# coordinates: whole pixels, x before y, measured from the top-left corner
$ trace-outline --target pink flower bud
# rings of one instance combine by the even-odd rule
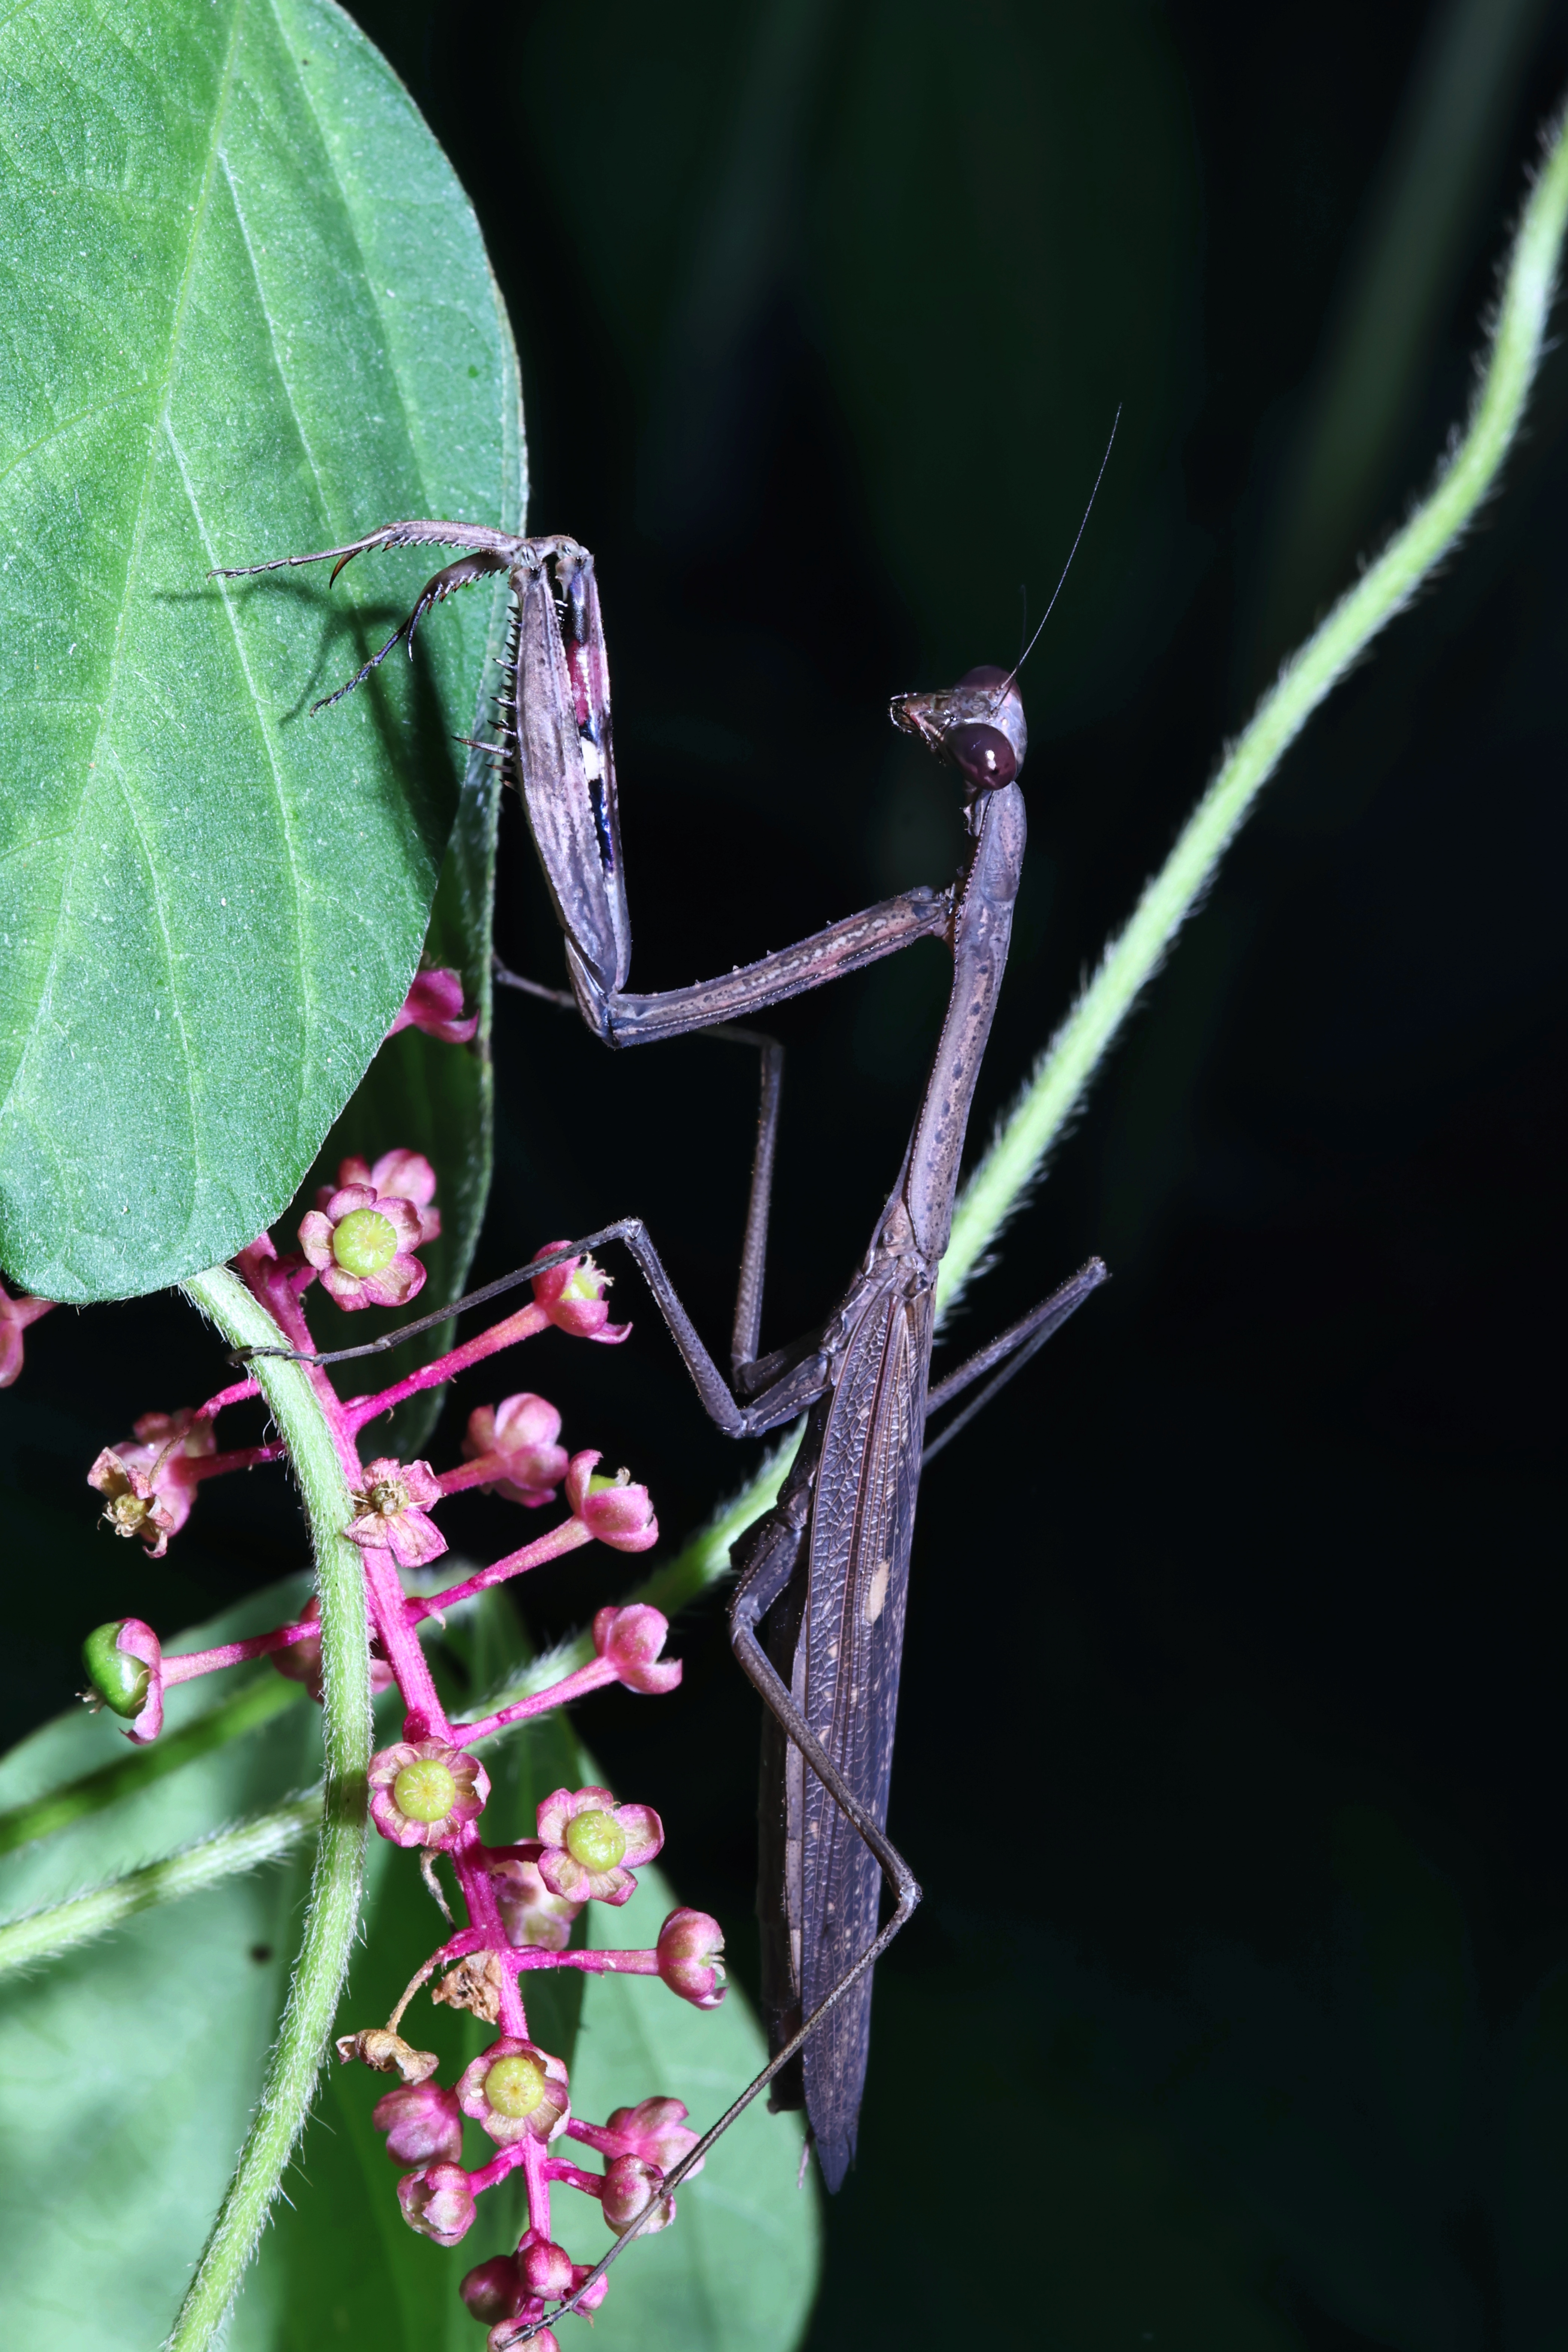
[[[541,1877],[549,1891],[576,1902],[593,1898],[618,1906],[628,1901],[637,1884],[629,1866],[651,1861],[663,1847],[662,1822],[650,1806],[616,1804],[608,1789],[590,1787],[575,1791],[559,1789],[539,1805],[536,1822],[542,1849],[537,1860]]]
[[[573,1456],[564,1479],[565,1496],[574,1516],[581,1520],[594,1538],[621,1551],[640,1552],[656,1544],[659,1531],[647,1487],[630,1483],[629,1472],[622,1468],[614,1479],[595,1475],[595,1466],[603,1456],[596,1451],[586,1451]]]
[[[571,1334],[605,1343],[617,1344],[628,1335],[632,1325],[610,1325],[605,1296],[612,1279],[589,1258],[567,1260],[533,1278],[531,1287],[535,1303],[544,1308],[553,1325]],[[567,1245],[564,1242],[551,1242],[534,1255],[541,1255]]]
[[[49,1311],[54,1302],[30,1296],[12,1297],[0,1282],[0,1389],[13,1384],[24,1367],[24,1332],[34,1321]]]
[[[497,1408],[480,1407],[471,1412],[460,1451],[471,1462],[491,1454],[501,1457],[497,1465],[499,1475],[481,1489],[535,1508],[551,1500],[566,1474],[569,1457],[557,1442],[561,1426],[561,1413],[543,1398],[526,1391],[505,1399]]]
[[[437,1237],[442,1230],[439,1212],[432,1207],[437,1181],[435,1169],[425,1155],[405,1149],[394,1149],[369,1165],[357,1154],[340,1162],[337,1188],[324,1187],[318,1190],[318,1207],[324,1208],[333,1190],[366,1184],[377,1194],[407,1202],[419,1214],[421,1244]]]
[[[668,2175],[698,2143],[699,2135],[686,2126],[688,2108],[675,2098],[656,2096],[643,2101],[634,2107],[615,2109],[607,2119],[605,2129],[625,2144],[621,2152],[635,2155]],[[689,2178],[704,2168],[700,2162]]]
[[[475,2219],[475,2200],[468,2174],[459,2164],[444,2161],[402,2176],[396,2187],[405,2219],[412,2228],[443,2246],[454,2246],[464,2236]]]
[[[510,1943],[516,1948],[530,1948],[563,1951],[569,1946],[572,1926],[584,1904],[555,1895],[545,1885],[535,1861],[504,1853],[485,1860],[494,1887],[499,1912]]]
[[[162,1730],[163,1713],[163,1654],[158,1636],[142,1620],[128,1619],[101,1624],[88,1636],[81,1654],[91,1682],[91,1691],[85,1695],[93,1706],[107,1706],[113,1713],[132,1719],[126,1737],[137,1744],[149,1744]]]
[[[402,1567],[426,1565],[447,1550],[446,1540],[426,1515],[426,1507],[440,1499],[441,1487],[427,1462],[418,1461],[405,1465],[384,1456],[363,1466],[362,1488],[352,1496],[357,1511],[345,1531],[350,1539],[364,1547],[388,1549]]]
[[[678,1686],[683,1668],[679,1661],[660,1661],[659,1654],[668,1633],[668,1622],[662,1612],[648,1604],[634,1603],[600,1609],[594,1621],[593,1637],[595,1653],[612,1664],[618,1681],[632,1690],[647,1694],[663,1694]]]
[[[541,2298],[556,2298],[567,2294],[573,2284],[574,2265],[564,2249],[548,2241],[525,2242],[519,2249],[518,2264],[527,2294]]]
[[[662,2170],[632,2155],[616,2158],[607,2167],[604,2178],[603,2204],[606,2223],[618,2235],[624,2235],[657,2199],[664,2179]],[[644,2234],[654,2234],[668,2225],[675,2218],[675,2200],[660,2200],[658,2209],[645,2227]]]
[[[416,2085],[401,2084],[379,2098],[371,2113],[374,2127],[387,2134],[388,2158],[399,2164],[423,2166],[434,2160],[458,2164],[462,2155],[462,2118],[455,2092],[428,2079]]]
[[[532,2044],[512,2037],[502,2037],[466,2069],[458,2084],[458,2097],[463,2112],[474,2118],[499,2146],[510,2146],[530,2136],[545,2144],[561,2133],[569,2115],[569,2081],[563,2063]]]
[[[723,1934],[712,1916],[689,1908],[679,1908],[667,1916],[656,1943],[658,1972],[666,1987],[701,2010],[716,2007],[724,1996],[724,1969],[720,1958],[723,1948]]]
[[[479,1815],[489,1795],[489,1777],[477,1759],[437,1739],[399,1742],[372,1757],[369,1773],[371,1814],[382,1834],[399,1846],[446,1849],[456,1845],[465,1826]]]
[[[459,2294],[472,2317],[488,2326],[513,2316],[523,2294],[516,2259],[511,2256],[498,2256],[468,2272],[460,2283]]]
[[[405,1003],[387,1033],[389,1038],[407,1027],[414,1026],[442,1042],[462,1045],[470,1041],[478,1031],[479,1015],[462,1016],[463,991],[459,973],[449,968],[435,968],[416,973]]]

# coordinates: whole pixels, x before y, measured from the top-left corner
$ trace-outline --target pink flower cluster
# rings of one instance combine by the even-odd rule
[[[609,1323],[605,1276],[588,1259],[569,1258],[532,1281],[530,1303],[413,1374],[375,1393],[342,1401],[322,1368],[312,1372],[353,1499],[346,1532],[364,1561],[374,1688],[398,1687],[403,1734],[371,1759],[370,1809],[376,1830],[395,1845],[448,1857],[468,1916],[417,1974],[388,2023],[343,2037],[339,2053],[399,2077],[373,2110],[402,2175],[396,2192],[408,2224],[442,2245],[457,2244],[473,2223],[476,2198],[514,2171],[523,2175],[529,2222],[514,2252],[470,2270],[460,2292],[497,2352],[528,2334],[552,2352],[545,2306],[563,2300],[590,2312],[604,2294],[551,2238],[551,2189],[567,2186],[597,2199],[613,2232],[664,2226],[675,2210],[664,2179],[697,2144],[679,2101],[652,2096],[595,2126],[574,2116],[566,2065],[531,2040],[521,1987],[530,1972],[552,1967],[652,1976],[702,2010],[722,1999],[721,1935],[714,1920],[685,1908],[669,1914],[653,1949],[603,1952],[571,1946],[574,1926],[588,1902],[624,1906],[665,1838],[658,1813],[597,1786],[557,1790],[536,1807],[532,1835],[488,1843],[480,1832],[491,1785],[477,1749],[509,1728],[613,1683],[647,1696],[674,1689],[682,1668],[663,1655],[668,1622],[647,1602],[605,1606],[594,1620],[591,1658],[540,1692],[466,1722],[448,1719],[420,1643],[420,1626],[475,1594],[593,1541],[633,1554],[655,1544],[658,1527],[646,1486],[600,1471],[600,1454],[561,1445],[561,1414],[541,1396],[521,1391],[470,1412],[457,1466],[359,1454],[360,1433],[395,1404],[548,1328],[613,1345],[630,1328]],[[411,1300],[426,1281],[418,1253],[440,1230],[434,1169],[419,1153],[394,1150],[372,1163],[346,1160],[300,1223],[298,1254],[281,1255],[265,1234],[241,1255],[237,1269],[299,1354],[314,1353],[303,1300],[316,1282],[351,1311]],[[189,1518],[198,1486],[210,1477],[278,1458],[278,1444],[219,1451],[215,1425],[221,1412],[258,1396],[256,1382],[242,1379],[196,1409],[142,1415],[132,1437],[102,1451],[89,1474],[112,1530],[161,1556]],[[98,1627],[83,1644],[92,1702],[123,1717],[133,1742],[157,1738],[169,1687],[260,1655],[321,1697],[320,1605],[313,1600],[292,1623],[202,1653],[166,1655],[152,1626],[129,1617]],[[535,1512],[562,1498],[566,1513],[541,1535],[440,1591],[409,1594],[399,1571],[427,1570],[447,1549],[433,1515],[448,1496],[474,1487]],[[403,2011],[426,1983],[433,2000],[468,2009],[497,2029],[497,2038],[450,2088],[434,2081],[437,2062],[400,2035]],[[450,974],[421,974],[400,1021],[458,1041],[468,1034]],[[4,1347],[47,1303],[0,1298],[0,1384],[15,1374]],[[472,2170],[462,2164],[465,2117],[491,2142],[495,2154]],[[566,2156],[571,2144],[603,2159],[595,2170]]]

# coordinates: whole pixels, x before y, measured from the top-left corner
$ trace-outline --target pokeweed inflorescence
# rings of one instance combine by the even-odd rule
[[[361,1433],[390,1408],[551,1326],[597,1343],[617,1344],[631,1328],[610,1323],[605,1275],[585,1257],[563,1262],[533,1280],[531,1302],[411,1375],[374,1394],[341,1400],[324,1367],[309,1368],[352,1491],[354,1514],[345,1530],[364,1561],[374,1688],[397,1687],[405,1709],[401,1738],[370,1759],[370,1817],[384,1838],[416,1852],[428,1881],[437,1852],[451,1862],[467,1916],[419,1969],[385,2023],[342,2036],[338,2055],[397,2078],[373,2109],[393,2160],[406,2166],[395,2191],[408,2225],[445,2247],[458,2244],[473,2222],[478,2196],[521,2170],[529,2217],[516,2251],[470,2270],[459,2291],[498,2352],[543,2319],[547,2300],[571,2295],[589,2275],[552,2239],[552,2189],[567,2186],[598,2199],[611,2230],[663,2228],[675,2215],[663,2179],[697,2143],[680,2101],[651,2095],[595,2125],[573,2115],[567,2067],[531,2038],[521,1979],[549,1968],[658,1976],[680,1998],[709,2010],[723,1998],[722,1935],[709,1916],[682,1907],[669,1915],[652,1950],[569,1949],[573,1924],[589,1901],[623,1906],[664,1842],[659,1816],[598,1786],[554,1790],[538,1808],[533,1834],[490,1844],[481,1832],[491,1786],[476,1745],[613,1682],[650,1696],[674,1689],[682,1667],[663,1655],[668,1622],[648,1604],[605,1607],[593,1621],[593,1660],[533,1696],[472,1721],[449,1720],[420,1644],[419,1627],[460,1601],[591,1541],[637,1553],[657,1541],[658,1524],[646,1486],[599,1472],[600,1454],[560,1445],[561,1416],[542,1397],[521,1391],[470,1413],[458,1466],[440,1474],[426,1460],[360,1459]],[[372,1164],[348,1159],[299,1226],[300,1252],[281,1255],[265,1234],[239,1255],[237,1269],[300,1355],[314,1354],[303,1299],[318,1280],[346,1310],[409,1302],[426,1279],[419,1250],[440,1233],[434,1170],[420,1153],[393,1150]],[[89,1474],[111,1529],[161,1557],[207,1479],[279,1457],[279,1444],[218,1450],[218,1414],[259,1394],[245,1378],[193,1409],[142,1416],[132,1438],[101,1452]],[[127,1738],[142,1745],[158,1738],[169,1687],[261,1655],[321,1697],[319,1605],[312,1600],[293,1622],[201,1653],[165,1655],[153,1628],[135,1618],[100,1625],[84,1643],[90,1702],[127,1719]],[[398,1571],[426,1569],[447,1549],[432,1514],[447,1496],[477,1487],[534,1510],[563,1495],[568,1515],[541,1536],[440,1591],[409,1594]],[[409,2001],[427,1984],[434,2000],[467,2010],[497,2029],[497,2038],[450,2088],[435,2081],[439,2061],[399,2032]],[[423,974],[402,1017],[456,1043],[470,1034],[454,973]],[[461,2163],[465,2116],[494,2143],[494,2157],[474,2170]],[[22,1323],[45,1302],[9,1302],[8,1331],[19,1364]],[[608,2286],[602,2278],[582,2297],[581,2310],[595,2309]],[[601,2168],[567,2159],[568,2142]]]

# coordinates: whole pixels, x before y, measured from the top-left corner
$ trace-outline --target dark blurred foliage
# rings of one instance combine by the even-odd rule
[[[954,1336],[978,1340],[1097,1248],[1117,1279],[932,1473],[921,1502],[892,1826],[929,1898],[883,1969],[859,2166],[836,2204],[815,2346],[959,2340],[1318,2352],[1568,2344],[1568,1869],[1563,1868],[1557,1359],[1563,1325],[1563,929],[1568,366],[1556,358],[1484,527],[1297,746]],[[1079,560],[1027,673],[1033,849],[973,1134],[981,1141],[1279,657],[1425,481],[1468,394],[1477,334],[1541,122],[1568,80],[1568,24],[1536,0],[1241,8],[944,0],[695,0],[682,10],[364,0],[358,16],[403,72],[476,201],[520,339],[539,528],[570,528],[596,550],[610,628],[639,985],[674,984],[730,965],[954,862],[952,790],[885,725],[888,693],[1010,656],[1056,581],[1120,401],[1121,435]],[[14,1555],[59,1568],[12,1616],[11,1673],[38,1716],[65,1703],[80,1629],[132,1607],[170,1627],[295,1563],[300,1538],[280,1481],[211,1492],[165,1564],[90,1536],[85,1465],[142,1407],[199,1395],[211,1364],[182,1308],[163,1301],[42,1324],[5,1407]],[[705,1331],[726,1331],[753,1108],[748,1057],[700,1040],[614,1059],[567,1021],[513,999],[498,1009],[501,1169],[480,1271],[634,1207],[646,1215]],[[945,983],[934,947],[775,1016],[790,1052],[767,1332],[784,1339],[837,1296],[897,1166]],[[718,1600],[679,1627],[688,1682],[676,1701],[595,1700],[582,1723],[618,1790],[662,1807],[682,1895],[722,1914],[748,1976],[755,1704],[730,1664]],[[616,1356],[548,1337],[514,1375],[562,1402],[569,1435],[648,1478],[673,1540],[747,1467],[705,1424],[633,1275],[620,1275],[637,1332]],[[510,961],[553,981],[560,950],[511,811],[501,937]],[[527,1605],[543,1631],[576,1622],[632,1571],[598,1553],[547,1573]],[[448,1531],[477,1549],[485,1505]]]

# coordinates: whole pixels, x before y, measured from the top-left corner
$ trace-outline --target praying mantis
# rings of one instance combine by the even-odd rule
[[[966,1128],[1005,964],[1026,835],[1020,772],[1027,735],[1015,674],[975,668],[949,691],[896,697],[891,719],[958,772],[965,797],[966,855],[951,887],[913,889],[713,981],[651,995],[627,992],[632,938],[621,849],[607,664],[594,557],[575,541],[434,520],[400,520],[342,547],[244,568],[245,573],[331,560],[335,577],[357,555],[411,544],[459,548],[388,641],[328,703],[359,685],[433,606],[468,583],[505,572],[514,599],[496,752],[520,790],[564,939],[572,997],[590,1028],[615,1047],[707,1030],[759,1046],[762,1096],[728,1380],[693,1327],[642,1220],[627,1216],[371,1345],[321,1358],[325,1363],[374,1352],[590,1248],[622,1242],[641,1269],[710,1416],[728,1435],[754,1437],[805,1415],[803,1436],[774,1505],[733,1547],[732,1649],[764,1702],[760,1895],[769,2063],[665,2182],[671,2190],[765,2085],[775,2105],[804,2106],[826,2188],[838,2189],[852,2159],[867,2066],[872,1970],[921,1898],[915,1876],[885,1833],[910,1551],[921,1465],[1107,1279],[1096,1258],[934,1388],[930,1385],[937,1276],[950,1234]],[[950,1001],[900,1170],[844,1297],[827,1318],[788,1347],[759,1353],[766,1237],[782,1069],[779,1045],[733,1022],[931,936],[946,939],[953,960]],[[927,1417],[991,1375],[986,1386],[932,1444]],[[585,2294],[635,2227],[577,2292]],[[893,1909],[878,1924],[884,1883]]]

